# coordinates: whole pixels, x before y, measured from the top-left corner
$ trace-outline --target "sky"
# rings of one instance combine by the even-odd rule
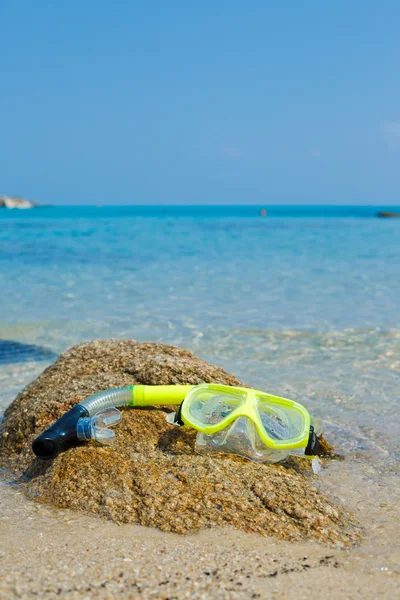
[[[118,0],[114,2],[99,0],[0,0],[0,193],[21,195],[46,204],[344,204],[400,205],[400,3],[396,0],[203,0]]]

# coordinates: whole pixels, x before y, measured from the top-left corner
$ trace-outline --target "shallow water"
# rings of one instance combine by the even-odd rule
[[[250,385],[298,400],[324,421],[328,438],[347,459],[335,468],[335,489],[323,473],[318,482],[332,493],[340,487],[340,501],[373,509],[375,529],[389,532],[394,519],[383,505],[395,502],[400,490],[398,471],[399,450],[400,294],[400,220],[372,219],[373,209],[349,212],[331,209],[325,219],[320,212],[300,211],[263,219],[245,209],[177,212],[125,209],[42,209],[22,214],[4,210],[0,216],[0,279],[1,299],[0,339],[38,346],[42,353],[26,355],[24,362],[3,358],[0,362],[0,410],[49,363],[45,352],[59,353],[73,344],[96,337],[122,337],[179,344],[234,373]],[[388,498],[381,491],[390,487]]]

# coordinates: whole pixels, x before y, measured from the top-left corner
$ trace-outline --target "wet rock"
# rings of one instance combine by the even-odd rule
[[[0,340],[0,364],[6,364],[27,362],[32,361],[53,360],[57,357],[51,350],[35,345],[22,343],[11,340]]]
[[[123,340],[102,340],[79,345],[64,353],[31,384],[24,389],[6,411],[0,435],[0,464],[19,474],[29,497],[56,506],[88,511],[120,523],[134,523],[179,533],[193,532],[203,528],[230,525],[242,530],[294,540],[310,537],[332,542],[350,542],[358,539],[359,533],[351,517],[314,487],[315,480],[309,469],[309,464],[305,459],[292,460],[284,465],[256,464],[233,455],[205,456],[194,453],[195,431],[169,425],[164,417],[170,408],[124,409],[122,422],[118,427],[116,443],[109,447],[90,442],[69,450],[50,462],[36,460],[31,449],[31,441],[72,406],[94,392],[116,386],[136,384],[168,384],[214,382],[239,386],[240,381],[220,368],[207,363],[185,350],[172,346]]]

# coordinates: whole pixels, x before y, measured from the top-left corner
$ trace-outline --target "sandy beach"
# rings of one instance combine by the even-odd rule
[[[337,493],[357,515],[365,529],[365,541],[353,548],[334,547],[315,543],[289,543],[223,528],[188,536],[166,534],[153,529],[128,525],[121,526],[96,518],[66,510],[56,510],[27,500],[19,486],[1,484],[0,489],[0,598],[64,598],[68,599],[111,598],[229,598],[236,599],[259,598],[294,599],[316,597],[338,599],[396,598],[400,584],[399,551],[398,545],[400,512],[396,499],[385,485],[372,490],[377,502],[366,501],[361,508],[358,499],[346,497],[348,468],[335,465],[324,472],[323,485]],[[361,475],[358,486],[366,485]]]

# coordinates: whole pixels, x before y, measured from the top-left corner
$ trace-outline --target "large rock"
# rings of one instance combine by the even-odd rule
[[[9,197],[4,195],[0,195],[0,208],[19,209],[27,209],[32,208],[38,206],[33,201],[26,199],[18,197]]]
[[[218,367],[208,364],[187,351],[168,345],[119,340],[92,341],[75,347],[65,353],[35,381],[24,389],[6,411],[0,437],[0,464],[19,474],[28,495],[37,500],[57,506],[89,511],[118,522],[141,524],[179,533],[193,532],[200,529],[230,524],[246,531],[292,539],[312,537],[327,541],[352,541],[358,538],[358,531],[350,516],[313,487],[314,479],[304,458],[281,465],[256,464],[232,455],[206,456],[196,454],[193,449],[196,432],[168,425],[165,418],[169,408],[124,409],[122,423],[118,426],[116,443],[108,448],[91,442],[69,450],[50,462],[37,460],[30,449],[32,440],[73,405],[96,391],[122,385],[142,384],[168,384],[214,382],[237,385],[242,383]]]

